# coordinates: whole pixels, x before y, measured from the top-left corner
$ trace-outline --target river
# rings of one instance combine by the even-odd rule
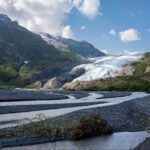
[[[121,132],[119,133],[115,133],[109,136],[97,137],[91,138],[84,140],[72,142],[73,141],[52,142],[54,143],[41,144],[28,146],[9,148],[5,148],[1,150],[130,150],[134,148],[140,143],[144,141],[146,137],[149,137],[148,133],[144,132]]]

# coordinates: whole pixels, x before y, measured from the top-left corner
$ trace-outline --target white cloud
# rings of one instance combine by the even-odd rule
[[[124,50],[124,54],[129,55],[134,55],[141,54],[141,52],[136,51]]]
[[[27,28],[32,31],[39,32],[47,32],[51,34],[56,34],[61,35],[62,33],[62,29],[64,25],[64,21],[66,17],[70,12],[73,8],[77,8],[77,10],[78,10],[87,17],[90,18],[94,18],[98,13],[99,6],[100,0],[0,0],[0,12],[6,14],[14,20],[19,21],[19,24]]]
[[[85,30],[86,28],[86,26],[82,26],[81,25],[80,30]]]
[[[150,32],[150,29],[148,29],[148,32]]]
[[[109,33],[111,35],[115,36],[117,34],[115,30],[113,29],[111,29]]]
[[[72,31],[70,26],[68,25],[64,27],[62,31],[62,37],[71,39],[75,39],[75,37],[73,31]]]
[[[74,4],[76,7],[82,14],[91,19],[94,19],[99,13],[100,0],[73,0]]]
[[[108,50],[107,49],[104,49],[100,50],[100,51],[106,54],[108,54]]]
[[[136,30],[132,28],[131,28],[129,29],[128,29],[124,31],[119,32],[120,38],[122,42],[132,42],[140,40],[139,32]]]

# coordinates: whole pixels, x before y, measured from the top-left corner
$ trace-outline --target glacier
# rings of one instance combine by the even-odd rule
[[[86,64],[83,64],[75,67],[72,71],[74,71],[83,68],[85,71],[85,73],[80,76],[79,77],[74,79],[73,82],[78,81],[88,81],[100,79],[105,79],[110,77],[114,77],[118,76],[118,74],[125,66],[129,65],[134,62],[139,61],[143,56],[143,54],[125,54],[127,55],[113,56],[106,56],[94,58],[89,58],[90,63]]]

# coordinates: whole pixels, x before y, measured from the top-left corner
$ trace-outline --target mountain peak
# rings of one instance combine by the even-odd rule
[[[50,35],[46,33],[40,33],[41,37],[49,44],[51,44],[55,46],[56,48],[64,51],[68,50],[80,55],[81,56],[86,58],[89,57],[97,57],[104,56],[107,55],[97,49],[91,44],[86,41],[79,41],[72,39],[67,39],[60,36],[56,36]]]
[[[0,21],[11,21],[11,20],[8,16],[4,14],[0,14]]]

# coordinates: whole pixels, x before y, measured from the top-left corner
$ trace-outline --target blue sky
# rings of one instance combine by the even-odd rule
[[[8,15],[11,19],[19,22],[19,24],[34,32],[46,32],[54,35],[58,35],[62,36],[66,38],[74,38],[77,40],[85,40],[91,43],[100,50],[104,50],[111,54],[120,54],[124,52],[124,50],[133,52],[137,51],[141,52],[150,51],[150,41],[149,43],[150,35],[150,0],[33,0],[35,1],[27,0],[0,0],[0,12]]]
[[[145,51],[150,51],[150,32],[148,31],[150,28],[150,0],[101,0],[101,4],[99,8],[101,15],[98,15],[96,18],[92,20],[88,19],[83,15],[75,9],[73,9],[65,21],[66,24],[70,24],[74,33],[76,37],[76,39],[82,40],[86,40],[90,42],[95,45],[99,50],[104,49],[108,50],[108,53],[116,54],[121,53],[125,50],[134,51],[144,52]],[[121,41],[119,36],[119,32],[126,30],[131,28],[137,30],[139,33],[140,40],[129,42],[123,42]],[[114,36],[109,34],[109,33],[112,28],[116,31],[116,35]],[[80,30],[81,25],[87,27],[83,30]]]

